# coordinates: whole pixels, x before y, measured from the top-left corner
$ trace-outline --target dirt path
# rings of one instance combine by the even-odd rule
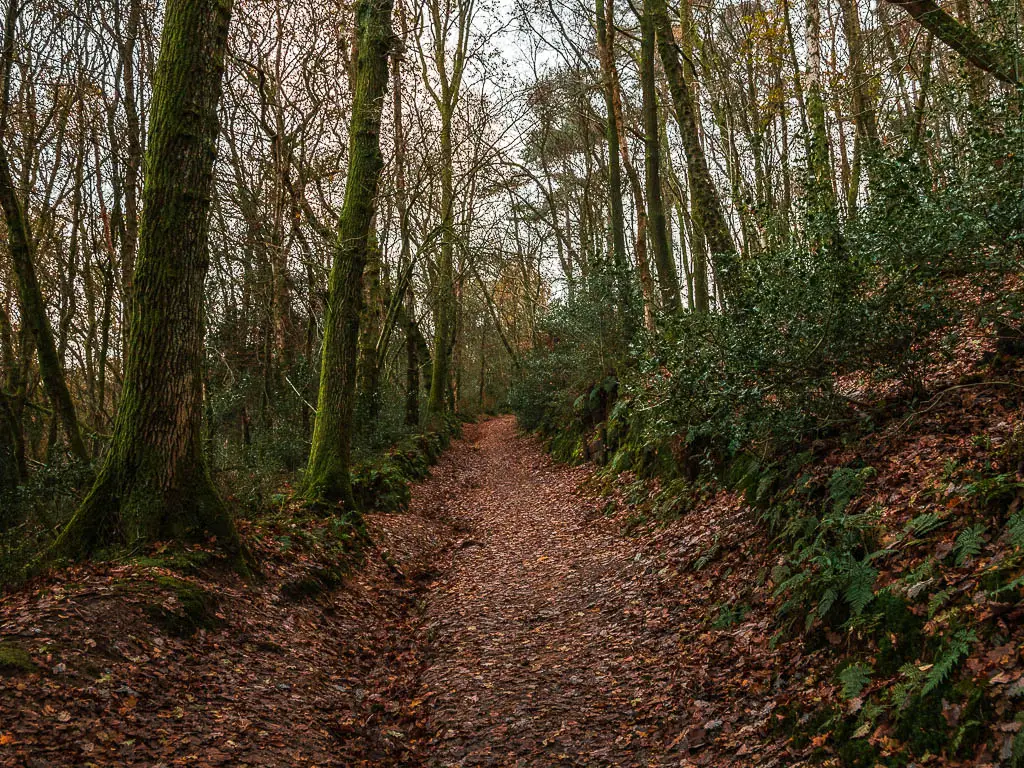
[[[781,765],[758,730],[766,723],[780,651],[767,651],[769,618],[755,606],[741,624],[715,629],[708,624],[721,601],[752,600],[739,590],[754,580],[749,529],[741,526],[728,547],[728,515],[707,504],[673,526],[648,526],[626,538],[621,528],[637,511],[632,498],[619,498],[611,518],[597,511],[608,503],[583,488],[594,469],[554,464],[536,439],[519,435],[513,418],[498,418],[468,427],[415,490],[408,511],[367,516],[373,542],[340,585],[311,579],[336,557],[326,518],[272,518],[246,529],[261,562],[261,578],[253,582],[222,568],[175,565],[171,560],[88,563],[44,575],[0,599],[0,766],[43,768],[78,765],[399,768],[554,766],[709,766],[739,768]],[[721,534],[723,553],[709,569],[692,568],[693,559]],[[189,615],[202,626],[178,626]]]
[[[438,580],[430,586],[424,628],[430,649],[415,705],[425,708],[428,766],[541,765],[660,765],[671,739],[681,731],[666,693],[677,673],[663,645],[665,639],[645,587],[655,587],[638,572],[631,549],[603,523],[577,487],[590,470],[556,465],[546,458],[536,440],[518,435],[513,418],[503,417],[470,427],[464,440],[454,446],[431,477],[415,490],[412,513],[447,521],[460,535]],[[678,756],[663,764],[680,765]]]

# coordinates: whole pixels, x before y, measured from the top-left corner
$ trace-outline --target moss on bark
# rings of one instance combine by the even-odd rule
[[[379,140],[383,101],[388,75],[388,58],[394,39],[391,27],[392,0],[358,0],[355,7],[357,30],[357,54],[349,144],[349,162],[344,203],[339,220],[335,256],[330,278],[322,356],[317,411],[309,460],[303,484],[303,496],[311,503],[340,502],[354,509],[350,472],[351,456],[351,436],[354,420],[360,316],[363,305],[363,275],[370,246],[370,234],[380,176],[383,166]]]
[[[55,555],[80,557],[110,546],[134,545],[160,540],[195,541],[215,536],[220,546],[235,553],[240,547],[231,517],[212,485],[202,452],[202,418],[203,292],[208,263],[208,219],[218,127],[217,116],[232,0],[168,0],[153,92],[138,260],[135,272],[124,385],[109,450],[94,487],[54,545]]]

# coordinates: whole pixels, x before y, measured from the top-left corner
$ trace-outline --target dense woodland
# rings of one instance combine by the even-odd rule
[[[765,609],[764,644],[797,643],[827,689],[763,715],[769,734],[817,765],[1024,765],[1020,624],[1024,583],[1024,299],[1024,7],[1019,0],[593,0],[3,0],[0,82],[0,590],[17,597],[85,561],[172,570],[193,556],[257,582],[268,566],[267,542],[315,529],[316,589],[339,587],[343,573],[381,543],[364,516],[408,509],[411,490],[465,423],[509,412],[562,463],[599,465],[591,488],[627,537],[690,530],[692,572],[720,567],[724,585],[746,578],[737,598],[707,597],[706,622],[723,632]],[[742,512],[742,528],[718,527],[712,509]]]

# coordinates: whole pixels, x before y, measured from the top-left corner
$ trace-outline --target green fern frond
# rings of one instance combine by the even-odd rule
[[[933,665],[928,671],[924,686],[921,693],[925,696],[942,684],[961,660],[969,654],[971,644],[977,640],[975,633],[969,630],[958,630],[936,659]]]
[[[982,524],[977,524],[965,529],[958,535],[954,549],[956,556],[956,565],[961,566],[970,558],[974,557],[980,553],[984,542],[983,537],[987,530],[986,526]]]
[[[917,516],[910,520],[904,528],[905,533],[915,536],[921,536],[945,525],[947,520],[932,512],[928,512]]]
[[[1011,544],[1015,547],[1024,548],[1024,511],[1019,511],[1010,518],[1007,524],[1007,533]]]
[[[875,596],[873,588],[878,575],[877,570],[868,564],[867,558],[863,561],[855,561],[849,569],[843,594],[854,615],[860,615]]]
[[[866,686],[870,683],[871,675],[874,670],[871,666],[861,662],[857,662],[846,667],[838,675],[839,679],[842,684],[841,693],[842,697],[847,700],[858,697]]]
[[[816,615],[820,617],[826,616],[833,606],[838,596],[838,595],[834,589],[829,588],[825,590],[815,610]]]
[[[950,597],[950,592],[947,590],[941,590],[930,597],[928,605],[928,618],[931,619],[937,614],[948,601]]]
[[[889,690],[889,697],[895,709],[902,709],[920,688],[925,675],[914,663],[907,663],[902,666],[899,671],[902,679]]]

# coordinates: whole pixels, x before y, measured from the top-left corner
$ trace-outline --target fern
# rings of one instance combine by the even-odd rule
[[[932,667],[928,671],[924,686],[921,692],[922,696],[928,694],[942,684],[961,660],[969,654],[971,644],[978,639],[973,631],[960,629],[956,632],[953,637],[940,653]]]
[[[870,683],[871,675],[874,670],[870,665],[858,662],[848,666],[841,671],[838,676],[842,685],[841,694],[844,699],[848,700],[858,697],[866,686]]]
[[[899,669],[902,680],[890,688],[889,696],[895,709],[902,709],[920,688],[925,675],[914,663],[906,663]]]
[[[1014,592],[1024,587],[1024,575],[1021,575],[1007,583],[989,592],[989,597],[998,597],[1005,594]]]
[[[1007,533],[1011,544],[1015,547],[1024,548],[1024,511],[1017,511],[1009,520],[1007,524]]]
[[[848,571],[843,593],[844,598],[850,606],[855,616],[861,614],[874,597],[873,587],[878,575],[877,570],[867,563],[867,558],[863,561],[854,561]]]
[[[838,595],[834,589],[829,588],[825,590],[814,612],[808,617],[812,619],[814,614],[820,617],[825,617],[834,605]]]
[[[928,512],[915,517],[908,522],[904,528],[905,533],[915,536],[921,536],[939,528],[946,524],[947,520],[932,512]]]
[[[928,618],[931,619],[937,614],[948,601],[951,596],[949,590],[941,590],[930,597],[928,605]]]
[[[1024,728],[1015,735],[1011,747],[1011,751],[1009,765],[1010,768],[1024,768]]]
[[[983,537],[988,528],[982,524],[975,524],[975,525],[965,529],[958,535],[954,550],[956,554],[956,566],[963,566],[967,560],[974,557],[980,553],[984,542]]]
[[[839,468],[834,471],[829,481],[829,491],[835,513],[841,513],[847,506],[851,500],[862,492],[867,480],[877,473],[871,466],[858,470],[847,468]]]
[[[693,570],[698,571],[703,569],[718,557],[721,550],[719,538],[719,534],[715,532],[711,545],[704,550],[700,556],[696,558],[692,566]]]

